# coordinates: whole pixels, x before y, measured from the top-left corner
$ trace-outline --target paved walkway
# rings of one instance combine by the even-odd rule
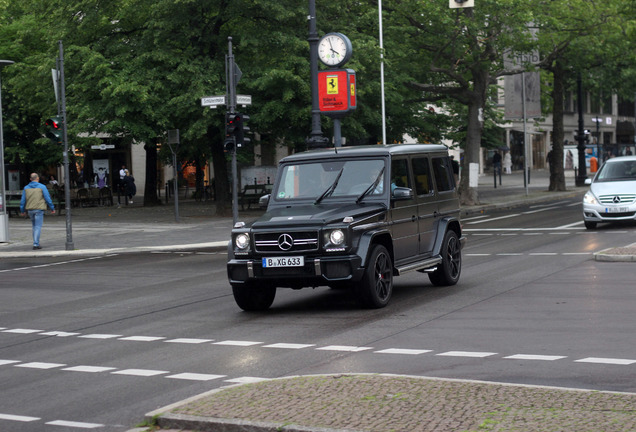
[[[636,430],[636,395],[515,385],[388,375],[335,375],[284,378],[220,389],[147,414],[147,423],[155,425],[151,430],[174,431],[186,430],[234,432],[289,431],[519,431],[621,431]],[[137,203],[128,206],[79,208],[72,210],[70,240],[65,215],[46,215],[41,240],[42,250],[32,251],[30,220],[14,217],[9,219],[9,243],[0,243],[0,258],[17,257],[92,255],[160,250],[226,249],[233,218],[217,215],[214,203],[181,200],[178,223],[172,204],[155,207],[144,207]],[[577,188],[571,175],[566,177],[567,192],[548,192],[548,174],[544,171],[534,171],[526,188],[521,172],[502,176],[502,184],[495,188],[493,176],[482,176],[479,180],[480,205],[462,208],[463,215],[482,213],[494,208],[509,208],[526,203],[536,203],[581,196],[588,188]],[[598,260],[633,260],[636,255],[636,245],[616,245],[620,246],[596,255]],[[249,219],[258,216],[259,210],[239,212],[239,219]]]

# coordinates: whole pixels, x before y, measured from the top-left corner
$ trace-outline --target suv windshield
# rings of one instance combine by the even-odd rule
[[[273,195],[275,200],[310,199],[320,202],[324,199],[346,196],[360,197],[378,178],[385,164],[383,159],[364,160],[315,161],[283,166],[280,180]],[[375,188],[366,195],[381,195],[384,191],[384,178],[380,178]]]

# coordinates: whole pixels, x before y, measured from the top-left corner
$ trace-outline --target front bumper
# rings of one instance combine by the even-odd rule
[[[604,222],[625,221],[636,220],[636,205],[622,206],[607,206],[592,204],[583,204],[583,217],[585,221],[594,222]]]
[[[314,286],[322,286],[337,282],[348,281],[360,281],[365,269],[361,267],[361,258],[355,255],[332,257],[305,257],[304,267],[289,267],[263,268],[261,258],[246,258],[234,257],[227,262],[227,270],[230,283],[235,284],[241,284],[249,282],[270,282],[279,287],[287,287],[296,288]]]

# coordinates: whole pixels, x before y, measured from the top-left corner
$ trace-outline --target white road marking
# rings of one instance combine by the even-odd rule
[[[457,351],[449,351],[442,353],[436,355],[439,356],[443,356],[460,357],[483,358],[495,355],[498,353],[486,352],[479,352]]]
[[[271,380],[267,378],[251,377],[240,377],[238,378],[224,380],[224,382],[228,382],[240,384],[254,383],[259,382]]]
[[[49,331],[51,332],[47,332],[39,333],[42,335],[49,336],[66,337],[79,335],[80,333],[67,332],[59,331]]]
[[[206,339],[186,338],[179,338],[175,339],[166,340],[163,342],[169,343],[173,343],[192,344],[198,344],[211,342],[214,340],[210,339]]]
[[[124,335],[112,334],[89,334],[85,335],[79,336],[80,338],[99,339],[105,339],[118,338],[123,336]]]
[[[123,375],[138,376],[148,377],[165,374],[169,373],[169,371],[154,370],[144,369],[125,369],[111,372],[111,374]]]
[[[391,348],[382,350],[376,351],[373,352],[375,353],[386,354],[394,354],[413,355],[417,355],[427,353],[432,351],[430,350],[407,349],[395,348]]]
[[[586,363],[604,364],[625,365],[630,365],[636,363],[636,360],[629,359],[603,358],[589,357],[583,359],[575,360],[575,362]]]
[[[124,337],[118,338],[118,340],[131,341],[154,342],[152,341],[162,340],[166,338],[164,337],[144,336],[130,336],[128,337]]]
[[[558,356],[542,355],[520,354],[515,355],[507,356],[503,358],[506,359],[530,360],[553,361],[563,359],[567,356]]]
[[[44,331],[42,330],[16,328],[18,329],[10,329],[4,330],[1,332],[5,333],[28,334],[37,333]]]
[[[106,426],[102,424],[92,423],[79,422],[60,420],[50,421],[44,424],[49,425],[60,426],[76,428],[91,429],[100,428]]]
[[[263,347],[268,348],[272,348],[291,349],[301,349],[311,347],[316,345],[312,344],[304,344],[284,343],[275,343],[277,344],[264,345]]]
[[[31,362],[27,363],[23,363],[14,366],[17,367],[23,368],[44,369],[51,369],[66,366],[66,364],[51,363],[41,362]]]
[[[485,219],[477,221],[468,222],[467,224],[473,225],[471,224],[477,224],[499,220],[520,216],[520,214],[509,214],[511,215],[507,215],[494,218]]]
[[[23,422],[30,422],[39,420],[41,419],[37,417],[33,417],[17,415],[6,414],[0,413],[0,419],[7,420]]]
[[[65,368],[64,368],[60,370],[67,371],[77,372],[96,373],[103,372],[117,369],[113,367],[90,366],[80,365],[82,366],[77,366]]]
[[[247,341],[228,340],[224,341],[214,342],[213,345],[219,345],[238,346],[243,346],[243,347],[256,345],[263,344],[263,342]]]
[[[333,345],[329,345],[331,346],[320,347],[315,349],[317,350],[334,351],[353,352],[358,352],[373,349],[370,347],[363,347],[351,346]]]
[[[20,361],[12,360],[0,360],[0,365],[6,365],[11,364],[20,363]]]
[[[198,381],[208,381],[225,377],[225,375],[204,374],[196,373],[181,373],[173,375],[167,376],[164,378],[178,379]]]

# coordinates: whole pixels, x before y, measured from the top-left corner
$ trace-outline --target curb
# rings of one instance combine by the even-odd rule
[[[218,388],[150,412],[145,416],[147,431],[164,430],[188,430],[204,432],[325,432],[377,430],[377,426],[364,427],[366,421],[374,421],[372,417],[349,427],[337,427],[338,420],[329,427],[313,426],[309,418],[305,424],[294,423],[293,416],[284,421],[286,414],[297,410],[301,412],[313,409],[302,392],[311,392],[321,407],[325,401],[325,411],[336,413],[338,409],[329,406],[330,399],[325,392],[335,380],[345,380],[344,385],[348,406],[339,415],[362,411],[363,416],[368,415],[367,405],[376,403],[375,396],[381,396],[380,404],[390,405],[397,410],[422,408],[420,412],[408,411],[410,416],[421,417],[420,421],[431,421],[430,414],[440,407],[438,397],[450,392],[454,395],[447,400],[449,408],[444,415],[466,416],[468,423],[479,422],[498,411],[501,398],[512,401],[515,397],[525,402],[525,396],[532,395],[535,411],[549,413],[555,417],[552,426],[562,425],[564,430],[592,422],[595,427],[613,419],[594,417],[597,409],[601,410],[623,398],[623,404],[630,404],[636,393],[610,392],[585,389],[505,383],[460,379],[453,379],[385,373],[339,373],[281,377],[250,384],[237,384]],[[515,415],[499,419],[504,430],[529,430],[538,420],[545,421],[545,417],[537,416],[524,403],[511,403],[519,418]],[[280,421],[272,420],[271,412],[265,416],[270,420],[260,420],[259,404],[254,402],[260,394],[265,399],[273,392],[280,393],[281,385],[285,394],[279,401]],[[493,401],[478,403],[467,411],[456,397],[455,390],[467,395],[490,395],[494,397]],[[213,417],[214,412],[224,412],[223,405],[231,402],[243,415],[234,418]],[[387,380],[395,381],[399,394],[383,394]],[[577,403],[586,400],[592,405],[583,408],[587,413],[578,412]],[[617,418],[624,428],[627,423],[634,422],[633,418]],[[421,397],[421,390],[432,396],[428,399]],[[565,406],[557,405],[561,398],[567,399]],[[243,416],[253,408],[254,413],[247,417]],[[453,425],[446,425],[445,430],[452,430]]]

